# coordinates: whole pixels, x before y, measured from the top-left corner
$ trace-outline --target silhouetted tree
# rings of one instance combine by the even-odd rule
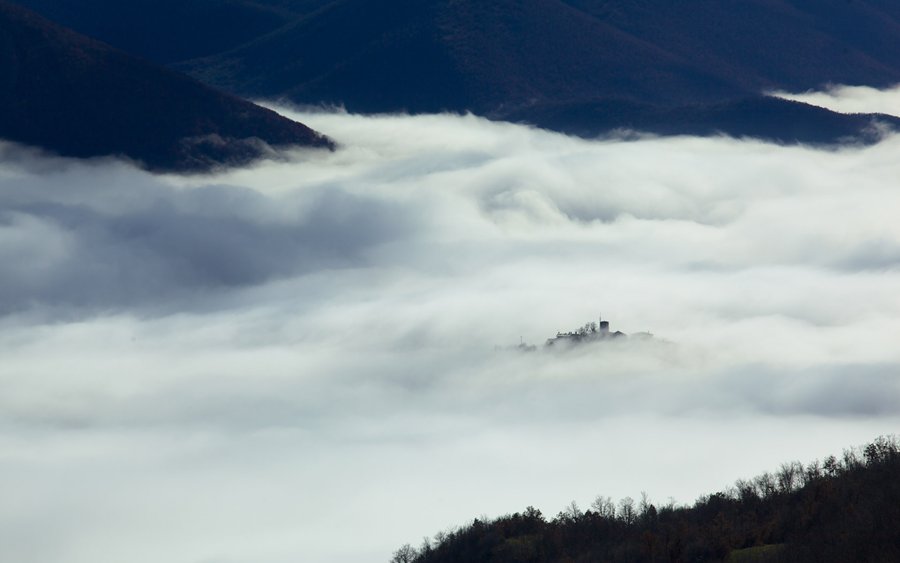
[[[390,563],[412,563],[418,558],[418,551],[409,544],[405,544],[394,553]]]
[[[616,513],[616,506],[611,497],[598,495],[591,505],[593,509],[600,517],[611,520],[615,519]]]
[[[635,510],[634,501],[631,497],[626,497],[621,499],[618,506],[618,517],[627,524],[630,524],[634,522],[636,518],[636,514]]]

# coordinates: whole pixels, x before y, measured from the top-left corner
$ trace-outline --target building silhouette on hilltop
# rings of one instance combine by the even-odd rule
[[[565,345],[571,345],[610,341],[618,339],[627,338],[626,334],[620,331],[611,332],[610,327],[610,322],[604,320],[600,317],[599,322],[591,322],[586,324],[575,331],[567,332],[557,332],[556,336],[547,340],[545,346],[550,347]]]

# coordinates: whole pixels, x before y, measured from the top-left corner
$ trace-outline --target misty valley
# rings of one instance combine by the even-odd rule
[[[53,559],[52,546],[65,545],[67,561],[89,561],[111,552],[133,559],[191,558],[192,545],[281,562],[302,553],[315,560],[387,559],[399,545],[482,515],[507,515],[530,505],[553,515],[572,497],[586,507],[595,495],[674,497],[679,506],[791,459],[817,459],[883,433],[897,417],[897,249],[893,216],[899,138],[837,151],[719,138],[581,139],[464,115],[364,117],[339,113],[292,114],[335,137],[339,150],[307,153],[214,175],[152,175],[115,160],[76,161],[47,157],[8,147],[2,177],[4,275],[0,337],[6,425],[4,471],[12,483],[4,522],[22,522],[21,505],[54,530],[54,542],[40,542],[5,525],[7,550]],[[496,354],[496,343],[538,342],[600,310],[626,333],[651,330],[659,337],[580,347],[561,354]],[[177,539],[135,555],[131,548],[150,541],[150,533]],[[339,541],[346,525],[360,533],[353,543]],[[659,459],[671,460],[673,471],[659,471]]]
[[[284,563],[302,561],[329,563],[717,563],[894,562],[900,557],[900,447],[894,434],[900,422],[900,188],[900,8],[881,0],[705,2],[550,0],[134,0],[0,0],[0,560],[21,563]]]

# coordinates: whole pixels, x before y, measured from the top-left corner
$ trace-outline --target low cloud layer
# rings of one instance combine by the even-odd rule
[[[839,85],[822,92],[815,91],[803,93],[775,92],[773,95],[827,108],[842,113],[882,113],[895,116],[900,116],[900,85],[891,89],[881,90],[865,86],[843,86]]]
[[[726,139],[685,138],[587,141],[469,116],[380,116],[291,114],[342,143],[335,154],[298,153],[289,161],[208,177],[154,177],[112,161],[81,163],[28,154],[6,145],[0,172],[0,373],[0,478],[13,486],[0,513],[1,550],[20,562],[170,561],[179,562],[385,561],[396,546],[478,515],[520,510],[531,503],[552,515],[574,497],[586,506],[594,494],[674,496],[684,502],[790,459],[820,457],[895,429],[900,416],[900,298],[900,230],[896,223],[899,136],[868,147],[826,151]],[[652,331],[657,337],[564,352],[518,353],[505,348],[524,341],[538,345],[558,331],[573,329],[602,315],[623,332]]]
[[[191,309],[191,301],[228,289],[254,286],[276,279],[329,269],[359,266],[370,241],[383,242],[411,234],[405,211],[393,203],[350,194],[335,186],[310,187],[299,200],[274,198],[247,187],[213,183],[184,190],[121,165],[105,163],[86,165],[60,163],[61,169],[46,173],[8,166],[0,182],[0,257],[6,266],[0,274],[0,314],[45,307],[82,308],[87,312],[110,309],[128,311],[177,305],[178,310]]]

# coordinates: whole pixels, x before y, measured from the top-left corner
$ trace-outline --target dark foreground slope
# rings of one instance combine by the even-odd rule
[[[440,537],[435,544],[426,544],[419,550],[406,546],[396,552],[393,562],[438,563],[541,563],[548,562],[596,563],[715,562],[742,563],[886,563],[900,561],[900,446],[896,440],[881,438],[859,450],[846,452],[840,460],[833,457],[804,466],[797,462],[783,464],[775,474],[764,474],[750,481],[738,481],[732,490],[699,499],[693,507],[656,506],[646,501],[635,504],[624,501],[616,508],[609,499],[600,498],[585,513],[573,506],[549,521],[534,509],[489,521],[475,520],[472,524]]]
[[[331,142],[305,126],[286,119],[269,110],[212,89],[182,75],[145,62],[56,25],[5,0],[0,0],[0,138],[33,145],[67,156],[84,157],[119,155],[133,159],[152,169],[181,170],[203,170],[218,165],[243,163],[267,154],[273,146],[298,145],[329,148]]]

